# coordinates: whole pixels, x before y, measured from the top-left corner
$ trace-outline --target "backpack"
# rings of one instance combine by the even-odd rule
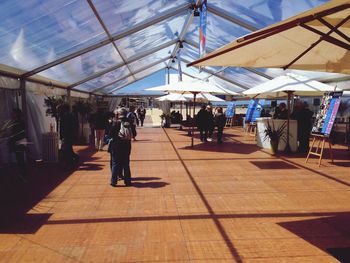
[[[118,135],[118,137],[122,140],[129,140],[129,141],[131,140],[133,136],[132,135],[132,131],[130,127],[130,124],[127,122],[122,121],[121,124],[120,129]]]

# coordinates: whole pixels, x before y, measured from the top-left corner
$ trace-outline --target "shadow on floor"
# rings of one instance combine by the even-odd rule
[[[350,262],[350,213],[346,212],[327,217],[322,217],[315,219],[310,219],[279,223],[279,225],[283,227],[306,241],[336,258],[341,262]]]
[[[252,165],[253,164],[260,169],[301,169],[296,166],[295,166],[283,161],[251,161]]]
[[[234,142],[230,141],[224,141],[223,143],[219,144],[215,141],[211,141],[213,142],[206,142],[199,144],[194,145],[194,148],[190,145],[180,148],[179,149],[189,150],[196,151],[205,151],[218,152],[231,153],[246,154],[250,154],[254,152],[259,151],[259,149],[256,145],[239,143]]]
[[[28,166],[27,174],[28,180],[26,183],[16,180],[17,170],[15,167],[8,167],[0,171],[0,209],[1,213],[0,222],[0,233],[34,233],[52,215],[49,213],[40,213],[40,211],[35,211],[35,207],[51,192],[71,175],[80,166],[62,167],[62,164],[33,163]],[[80,160],[90,161],[90,156],[95,153],[86,146],[82,147],[79,145],[77,153],[81,156]],[[42,211],[49,211],[50,207],[42,207],[37,208]],[[34,209],[34,214],[26,214],[32,209]]]

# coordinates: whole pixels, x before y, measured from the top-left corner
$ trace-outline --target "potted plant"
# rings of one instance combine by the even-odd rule
[[[88,114],[90,114],[91,113],[93,109],[93,105],[88,101],[81,100],[77,100],[73,106],[73,112],[74,112],[80,115],[81,125],[81,139],[85,138],[84,137],[83,130],[84,124],[87,119]]]
[[[46,115],[49,116],[50,116],[55,119],[56,123],[56,131],[58,131],[59,123],[59,114],[58,110],[59,106],[63,104],[64,103],[64,99],[62,97],[52,96],[47,96],[45,100],[44,98],[44,104],[47,109],[46,110]]]
[[[286,134],[284,131],[286,127],[287,123],[285,122],[278,128],[277,129],[274,127],[274,123],[272,121],[272,126],[271,126],[269,121],[267,121],[267,126],[263,133],[265,134],[264,141],[267,139],[269,139],[270,140],[271,148],[273,154],[276,154],[278,150],[279,141],[282,140],[286,142]]]
[[[162,120],[162,127],[169,128],[171,123],[171,117],[170,113],[162,113],[160,116]]]

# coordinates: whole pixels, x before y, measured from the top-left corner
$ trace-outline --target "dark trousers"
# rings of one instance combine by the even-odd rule
[[[208,129],[204,128],[199,128],[200,134],[200,140],[202,141],[206,141],[208,136]]]
[[[144,121],[145,117],[140,117],[141,126],[143,126]]]
[[[111,184],[117,184],[118,177],[120,177],[124,176],[124,181],[125,185],[130,185],[131,183],[130,159],[130,154],[126,152],[118,152],[114,150],[111,155],[112,159],[112,171]]]
[[[25,147],[22,145],[18,145],[20,146],[16,146],[15,151],[16,160],[19,170],[19,174],[23,179],[26,178],[26,163],[25,158],[26,160],[25,153]]]
[[[223,130],[225,128],[221,127],[218,127],[217,136],[217,142],[222,142]]]

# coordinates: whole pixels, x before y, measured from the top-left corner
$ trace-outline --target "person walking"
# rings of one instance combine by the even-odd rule
[[[132,132],[131,125],[129,122],[129,118],[127,118],[127,111],[124,107],[116,110],[116,117],[110,130],[109,136],[113,139],[110,143],[109,150],[111,154],[111,165],[112,167],[111,186],[116,187],[118,178],[124,178],[124,182],[125,186],[131,186],[130,156],[131,152],[131,144]]]
[[[223,131],[224,128],[226,124],[226,118],[224,114],[223,113],[223,109],[220,107],[218,107],[214,118],[215,125],[216,125],[218,130],[217,135],[217,143],[222,143]]]
[[[141,125],[142,128],[143,126],[146,114],[146,109],[143,107],[142,106],[139,112],[139,117]]]
[[[137,121],[137,117],[135,113],[135,106],[130,106],[129,111],[126,117],[127,117],[129,122],[131,126],[133,140],[136,141],[137,131],[136,132]]]

